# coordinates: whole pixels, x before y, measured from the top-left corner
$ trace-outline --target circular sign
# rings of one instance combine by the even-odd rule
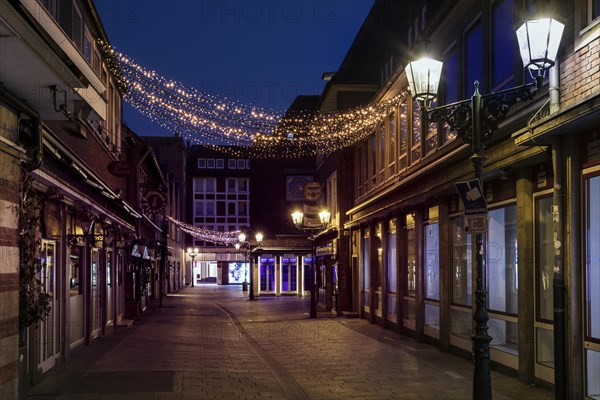
[[[141,205],[144,212],[150,214],[160,214],[164,212],[166,208],[167,202],[167,198],[166,193],[160,190],[154,189],[150,189],[143,193],[141,200]]]
[[[314,182],[307,182],[304,186],[304,197],[309,201],[316,201],[320,199],[322,195],[322,188],[320,182],[316,182],[312,181]]]

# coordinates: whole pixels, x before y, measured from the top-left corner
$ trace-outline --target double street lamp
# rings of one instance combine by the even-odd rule
[[[485,95],[479,93],[479,83],[475,81],[475,91],[470,99],[430,109],[431,103],[437,95],[442,67],[442,62],[426,58],[409,63],[405,69],[411,94],[418,103],[422,111],[422,129],[427,129],[429,122],[446,122],[467,143],[471,143],[473,154],[471,158],[475,172],[475,176],[481,185],[483,181],[483,166],[486,158],[484,153],[486,141],[497,127],[498,123],[506,118],[510,107],[519,101],[531,100],[540,89],[547,70],[555,65],[556,59],[564,25],[553,19],[528,20],[516,32],[520,51],[524,67],[528,69],[535,82]],[[485,234],[476,232],[476,271],[477,275],[475,297],[476,305],[474,319],[476,323],[475,333],[472,337],[475,366],[473,384],[473,399],[491,399],[491,385],[489,345],[492,338],[488,334],[486,301],[487,293],[485,282]],[[554,275],[555,323],[555,381],[557,398],[564,397],[557,394],[565,389],[560,387],[564,377],[564,363],[558,357],[558,349],[564,341],[563,315],[557,313],[557,309],[561,308],[564,315],[564,272],[560,271]]]
[[[195,275],[195,258],[200,254],[198,248],[191,248],[191,247],[187,249],[187,255],[192,258],[191,267],[191,287],[194,287]]]
[[[331,214],[328,210],[324,210],[319,213],[319,219],[321,223],[321,227],[306,227],[303,225],[304,215],[301,211],[296,211],[291,214],[293,222],[296,228],[308,231],[313,235],[308,237],[311,242],[312,248],[311,267],[312,283],[310,289],[311,298],[310,299],[310,312],[309,314],[310,318],[317,318],[316,292],[317,288],[316,271],[316,248],[315,237],[316,233],[326,228],[330,221]]]
[[[263,234],[259,232],[255,234],[255,244],[252,244],[248,241],[246,241],[247,235],[242,231],[238,236],[238,242],[234,245],[236,249],[244,248],[244,258],[246,262],[249,262],[250,272],[250,281],[249,300],[254,300],[254,293],[253,270],[253,262],[249,258],[250,253],[255,249],[260,246],[263,240]],[[248,285],[245,274],[243,285],[243,291],[246,291],[247,285]]]

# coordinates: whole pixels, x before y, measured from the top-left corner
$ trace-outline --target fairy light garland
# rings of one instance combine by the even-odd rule
[[[339,149],[350,146],[365,139],[393,112],[398,110],[399,104],[406,101],[406,92],[401,93],[391,99],[345,112],[317,113],[298,111],[291,118],[280,111],[246,104],[220,97],[188,87],[179,82],[164,77],[155,72],[145,68],[124,54],[117,51],[105,42],[99,41],[99,46],[109,61],[107,65],[115,77],[126,101],[144,115],[166,129],[178,134],[193,144],[204,145],[232,155],[253,158],[296,158],[327,154]]]
[[[240,230],[230,231],[216,231],[190,225],[168,216],[166,218],[175,224],[183,231],[198,239],[219,244],[233,245],[239,241],[238,237],[241,232]]]

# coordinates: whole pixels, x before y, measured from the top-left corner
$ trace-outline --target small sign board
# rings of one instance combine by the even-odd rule
[[[167,195],[163,191],[156,189],[149,189],[143,193],[141,200],[141,205],[144,212],[148,214],[161,214],[165,211],[167,204]]]
[[[487,214],[478,214],[476,215],[465,215],[465,222],[464,229],[466,233],[487,233]]]
[[[479,215],[487,213],[487,203],[482,191],[480,183],[478,179],[456,183],[455,186],[463,202],[465,210],[465,215]]]

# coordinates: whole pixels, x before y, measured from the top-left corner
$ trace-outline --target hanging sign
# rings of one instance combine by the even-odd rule
[[[165,211],[167,204],[167,198],[166,193],[160,190],[156,189],[149,189],[143,193],[141,200],[141,205],[144,213],[151,214],[161,214]]]
[[[304,186],[304,196],[306,200],[311,201],[315,201],[319,200],[322,196],[322,187],[320,183],[316,182],[312,181],[314,182],[307,182]]]

